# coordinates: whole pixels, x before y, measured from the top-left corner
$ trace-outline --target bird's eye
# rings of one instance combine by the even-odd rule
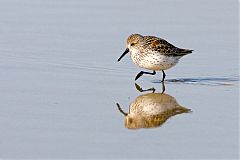
[[[133,43],[129,44],[132,46],[135,44]]]

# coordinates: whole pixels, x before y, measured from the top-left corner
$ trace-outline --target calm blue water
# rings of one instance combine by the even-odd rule
[[[155,159],[237,159],[239,147],[238,126],[239,111],[238,98],[239,77],[238,68],[238,18],[237,1],[208,0],[196,1],[187,0],[183,1],[172,0],[168,1],[115,1],[105,0],[101,1],[55,0],[32,1],[26,0],[0,0],[0,128],[0,158],[47,158],[68,159],[73,158],[82,159],[86,158]],[[154,35],[165,39],[179,47],[194,49],[193,54],[186,56],[173,68],[166,71],[165,93],[175,98],[179,104],[191,110],[191,113],[181,114],[171,117],[160,127],[149,129],[130,130],[124,127],[124,116],[117,110],[116,102],[127,112],[130,103],[143,94],[136,90],[134,78],[141,69],[134,65],[128,55],[119,62],[116,61],[125,49],[125,40],[130,33],[139,33],[145,35]],[[161,92],[161,72],[154,76],[147,75],[140,78],[136,83],[144,89],[154,87],[157,93]]]

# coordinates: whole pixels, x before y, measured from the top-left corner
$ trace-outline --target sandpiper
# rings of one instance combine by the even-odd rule
[[[124,115],[125,123],[125,127],[129,129],[149,128],[153,128],[161,126],[164,123],[171,117],[179,114],[192,112],[191,111],[191,110],[182,106],[178,104],[175,98],[167,94],[155,93],[149,93],[138,96],[129,106],[129,110],[128,113],[124,112],[120,105],[117,103],[118,110]]]
[[[133,62],[140,67],[146,69],[154,71],[152,72],[147,72],[143,71],[139,72],[135,78],[135,80],[136,80],[144,74],[156,75],[156,71],[160,71],[161,70],[163,74],[162,83],[164,80],[166,75],[164,71],[172,67],[178,63],[179,59],[185,55],[192,53],[193,50],[188,49],[184,49],[176,47],[170,43],[163,39],[153,36],[143,36],[139,34],[132,34],[127,38],[126,49],[123,54],[122,54],[118,60],[119,62],[129,51]]]

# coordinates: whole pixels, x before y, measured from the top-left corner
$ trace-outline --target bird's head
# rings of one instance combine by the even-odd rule
[[[143,36],[139,34],[133,34],[131,35],[127,38],[126,49],[123,53],[118,60],[119,61],[130,51],[134,48],[135,48],[138,43],[143,40]]]

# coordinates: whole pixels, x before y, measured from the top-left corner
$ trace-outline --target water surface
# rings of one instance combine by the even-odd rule
[[[0,0],[0,7],[0,78],[0,158],[7,158],[112,158],[130,158],[183,159],[187,158],[196,159],[216,159],[220,158],[229,159],[238,159],[238,22],[237,2],[220,0],[206,1],[179,1],[175,0],[169,1],[114,1],[106,0],[102,1],[54,0],[33,1],[23,0]],[[132,33],[136,33],[159,36],[180,47],[194,49],[193,54],[186,56],[173,68],[166,71],[165,93],[174,98],[181,106],[191,109],[191,113],[180,114],[170,118],[158,128],[130,130],[124,126],[124,117],[118,110],[116,103],[121,104],[122,108],[127,111],[129,104],[138,97],[147,93],[136,91],[134,79],[135,75],[141,70],[132,63],[129,56],[124,57],[121,62],[117,63],[117,59],[125,49],[125,38]],[[154,76],[147,75],[142,77],[136,82],[144,89],[155,87],[156,93],[161,93],[161,72]]]

